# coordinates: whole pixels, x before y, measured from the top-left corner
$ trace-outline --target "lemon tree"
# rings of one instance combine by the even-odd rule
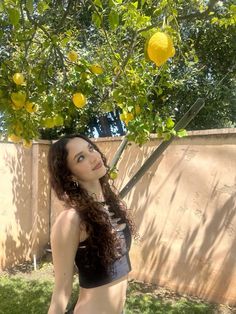
[[[201,89],[203,95],[207,93],[207,86],[213,85],[218,79],[214,69],[216,65],[213,57],[217,55],[219,40],[222,46],[218,56],[221,72],[232,67],[234,55],[232,51],[231,36],[235,21],[235,6],[232,2],[219,4],[215,1],[204,2],[197,0],[186,3],[182,1],[129,1],[115,0],[104,2],[99,0],[63,2],[56,6],[53,0],[26,1],[4,0],[0,3],[0,128],[1,138],[10,138],[29,146],[32,140],[43,136],[54,137],[69,131],[90,132],[89,125],[99,124],[99,129],[106,128],[108,114],[129,134],[129,139],[143,145],[153,132],[166,139],[172,134],[176,119],[185,107],[185,102],[189,106]],[[212,34],[216,34],[215,39],[208,42],[206,28]],[[234,83],[233,79],[226,85],[231,90]],[[225,36],[222,40],[217,34],[225,32]],[[228,110],[218,110],[220,116]],[[212,107],[216,108],[216,99]],[[225,109],[227,101],[223,102]],[[232,94],[225,91],[225,95]]]

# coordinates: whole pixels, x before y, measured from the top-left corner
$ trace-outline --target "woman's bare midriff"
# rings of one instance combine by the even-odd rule
[[[126,298],[127,282],[128,276],[126,275],[117,280],[105,285],[99,287],[87,289],[80,287],[79,298],[74,310],[74,314],[120,314],[124,307]]]
[[[125,275],[117,280],[105,285],[94,288],[87,289],[80,287],[78,300],[73,313],[76,314],[120,314],[124,307],[126,299],[126,293],[128,282],[128,275]],[[80,230],[80,242],[84,241],[89,237],[85,230],[85,226],[81,223]]]

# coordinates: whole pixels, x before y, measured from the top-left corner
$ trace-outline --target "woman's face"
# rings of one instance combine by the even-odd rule
[[[106,169],[102,160],[100,153],[95,150],[93,146],[82,138],[77,137],[72,139],[67,143],[66,148],[68,152],[67,160],[67,164],[70,171],[71,171],[73,180],[80,182],[84,182],[95,181],[102,177],[106,174]]]

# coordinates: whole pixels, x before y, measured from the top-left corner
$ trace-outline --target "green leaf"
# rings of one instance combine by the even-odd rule
[[[4,10],[4,5],[2,1],[0,3],[0,12],[3,12]]]
[[[186,130],[185,129],[181,129],[177,131],[177,136],[180,137],[184,137],[188,135]]]
[[[115,30],[119,24],[119,16],[116,10],[111,10],[111,12],[109,14],[109,23],[112,30]]]
[[[172,129],[174,127],[175,123],[170,117],[169,117],[166,122],[166,126],[168,129]]]
[[[116,4],[114,0],[109,0],[109,7],[111,8],[115,6]]]
[[[231,6],[230,4],[230,11],[235,14],[236,14],[236,5],[232,4]]]
[[[101,21],[102,23],[101,18],[98,14],[94,12],[92,15],[92,20],[96,27],[99,28],[101,25]]]
[[[175,129],[172,129],[170,132],[170,134],[174,135],[175,137],[177,133],[175,130]]]
[[[11,24],[15,26],[18,25],[20,18],[20,13],[18,9],[14,8],[9,8],[8,11],[9,19]]]
[[[32,14],[33,12],[33,0],[26,0],[26,7],[28,11]]]
[[[37,8],[40,14],[43,14],[49,7],[49,5],[44,1],[40,1],[37,6]]]
[[[216,17],[215,17],[211,19],[211,23],[214,24],[218,22],[220,20]]]
[[[103,8],[102,4],[100,0],[94,0],[93,2],[95,6],[96,6],[102,9]]]
[[[171,137],[172,137],[170,133],[163,133],[164,137],[164,141],[167,141],[171,139]]]

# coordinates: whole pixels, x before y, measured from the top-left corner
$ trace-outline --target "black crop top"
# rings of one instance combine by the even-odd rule
[[[111,266],[109,271],[102,266],[97,255],[96,254],[89,244],[88,238],[84,241],[80,242],[75,258],[75,263],[78,269],[80,286],[84,288],[94,288],[109,283],[118,279],[127,274],[131,271],[131,266],[129,256],[129,252],[131,244],[131,235],[129,227],[126,223],[119,224],[119,218],[111,218],[115,214],[109,209],[108,211],[108,206],[104,205],[104,207],[107,211],[109,215],[112,226],[117,233],[121,241],[121,257],[114,261]],[[89,263],[89,256],[93,256],[93,259],[95,259],[95,268]]]

